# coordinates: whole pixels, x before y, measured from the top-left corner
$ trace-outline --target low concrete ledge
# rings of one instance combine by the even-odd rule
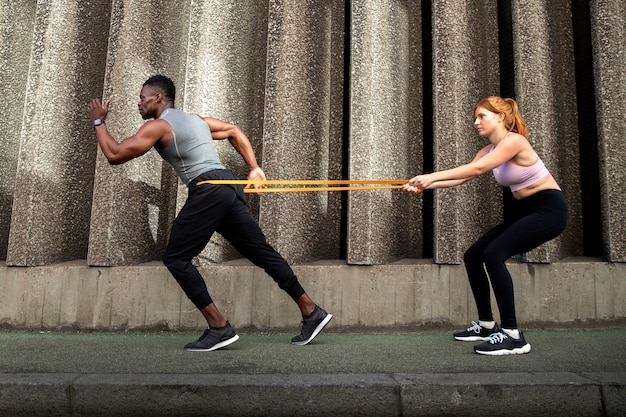
[[[591,379],[574,373],[559,372],[555,373],[510,373],[452,374],[406,375],[397,376],[398,382],[403,386],[402,393],[403,409],[407,415],[468,415],[531,416],[559,415],[566,416],[605,416],[605,405],[602,386],[604,376],[596,375],[601,379]],[[616,379],[621,379],[620,386],[624,387],[626,374],[619,374],[619,378],[609,377],[614,383]],[[618,406],[621,399],[611,398]]]
[[[8,267],[0,263],[0,324],[8,328],[25,329],[129,330],[148,329],[182,330],[202,328],[206,325],[195,308],[186,298],[165,267],[159,262],[123,267],[88,267],[83,260],[64,264],[36,267]],[[294,266],[294,270],[312,298],[334,315],[332,326],[348,328],[391,328],[439,325],[462,326],[477,318],[475,308],[463,265],[437,265],[428,260],[406,259],[392,264],[371,266],[346,265],[344,261],[326,261]],[[573,258],[550,264],[532,264],[512,261],[508,265],[514,278],[518,319],[522,327],[623,320],[626,316],[626,264],[605,262],[584,258]],[[200,268],[216,304],[235,327],[265,330],[295,328],[301,319],[295,305],[264,271],[243,260]]]
[[[626,388],[626,373],[552,373],[488,373],[462,374],[362,374],[256,375],[215,375],[95,374],[91,375],[69,374],[0,374],[0,415],[23,416],[41,415],[56,416],[193,416],[201,414],[215,416],[332,416],[409,416],[474,415],[481,414],[507,416],[565,415],[572,416],[623,416],[626,409],[623,393]]]

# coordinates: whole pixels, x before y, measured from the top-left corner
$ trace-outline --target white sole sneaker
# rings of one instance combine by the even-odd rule
[[[292,342],[293,345],[303,346],[306,345],[312,341],[330,321],[333,317],[332,314],[328,313],[325,317],[318,325],[307,340],[295,342]]]
[[[195,352],[208,352],[216,350],[222,348],[231,344],[235,342],[239,339],[239,335],[236,335],[226,340],[220,342],[216,344],[209,348],[185,348],[186,351]]]
[[[519,348],[509,349],[503,349],[491,351],[487,351],[475,350],[476,353],[485,355],[496,356],[514,355],[519,354],[525,354],[531,352],[531,345],[527,343],[527,344]]]

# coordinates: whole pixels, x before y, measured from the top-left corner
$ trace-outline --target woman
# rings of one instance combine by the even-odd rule
[[[455,168],[414,177],[403,188],[408,191],[419,192],[423,190],[456,186],[491,170],[500,186],[509,186],[515,199],[514,213],[477,240],[464,254],[464,263],[477,307],[479,321],[465,330],[454,334],[454,339],[462,341],[484,341],[474,347],[476,353],[490,355],[524,354],[530,352],[531,348],[518,328],[516,319],[513,283],[505,261],[516,254],[527,252],[556,237],[565,229],[567,218],[567,205],[561,189],[527,139],[528,131],[514,99],[491,96],[484,99],[477,104],[474,110],[474,123],[479,135],[488,139],[490,144],[481,149],[470,163]],[[493,289],[500,314],[501,328],[495,323],[491,309],[489,280]]]

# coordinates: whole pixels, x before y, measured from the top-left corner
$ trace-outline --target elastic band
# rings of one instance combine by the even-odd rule
[[[396,189],[403,188],[404,184],[408,183],[408,180],[203,180],[195,184],[198,185],[206,184],[223,185],[233,184],[240,185],[309,185],[309,187],[289,187],[267,188],[246,188],[243,192],[250,193],[287,192],[308,192],[331,191],[350,191],[367,190]],[[319,187],[319,185],[331,185],[326,187]]]

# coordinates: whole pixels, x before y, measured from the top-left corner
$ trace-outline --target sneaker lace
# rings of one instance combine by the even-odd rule
[[[473,321],[471,322],[472,326],[468,327],[467,330],[468,332],[472,331],[478,333],[480,333],[481,329],[481,327],[477,322]]]
[[[502,343],[505,339],[509,337],[506,333],[501,332],[497,332],[490,335],[489,343],[491,344]]]

